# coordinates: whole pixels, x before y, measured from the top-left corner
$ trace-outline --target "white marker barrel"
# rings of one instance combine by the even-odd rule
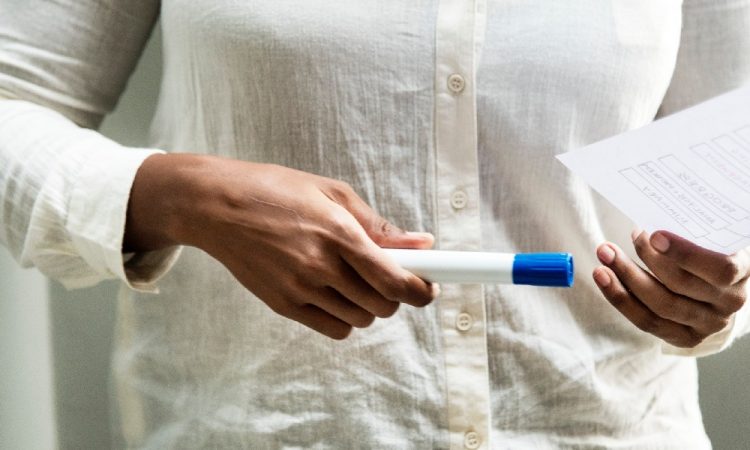
[[[537,253],[521,254],[486,252],[469,252],[434,250],[385,249],[401,266],[427,281],[450,283],[518,284],[544,286],[571,287],[573,283],[574,272],[573,257],[568,253]]]

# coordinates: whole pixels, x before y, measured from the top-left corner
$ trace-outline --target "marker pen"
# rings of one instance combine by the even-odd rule
[[[543,286],[571,287],[573,283],[574,268],[572,255],[568,253],[531,253],[525,254],[431,250],[393,249],[383,249],[389,254],[405,269],[428,281],[458,283],[515,284]]]

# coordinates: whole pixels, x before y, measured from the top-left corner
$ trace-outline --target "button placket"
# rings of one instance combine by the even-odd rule
[[[440,0],[436,34],[435,106],[436,208],[437,244],[441,250],[477,251],[481,249],[481,233],[477,141],[475,74],[476,60],[482,38],[485,6],[485,0]],[[463,448],[489,448],[489,425],[490,421],[488,364],[483,289],[481,285],[461,284],[444,285],[439,307],[443,332],[446,375],[446,393],[450,446],[452,450]]]

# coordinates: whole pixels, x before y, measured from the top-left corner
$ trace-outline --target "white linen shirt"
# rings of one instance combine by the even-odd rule
[[[698,407],[695,359],[674,354],[699,355],[722,350],[747,329],[747,308],[742,308],[729,327],[694,349],[682,352],[639,330],[611,307],[591,281],[596,245],[608,238],[629,249],[632,224],[557,162],[554,155],[645,124],[653,119],[746,83],[750,77],[750,1],[746,0],[542,0],[279,1],[195,0],[5,0],[0,3],[0,135],[0,239],[24,265],[36,267],[72,288],[116,277],[122,280],[114,371],[122,438],[128,447],[157,448],[671,448],[709,448]],[[375,210],[404,229],[434,232],[440,249],[519,252],[570,251],[578,264],[574,289],[487,285],[443,285],[442,297],[424,309],[408,307],[339,343],[277,315],[238,283],[218,262],[194,247],[139,254],[123,263],[122,243],[129,188],[143,158],[161,150],[195,152],[279,164],[347,181]],[[164,33],[164,75],[149,149],[127,149],[90,130],[113,108],[159,13]]]

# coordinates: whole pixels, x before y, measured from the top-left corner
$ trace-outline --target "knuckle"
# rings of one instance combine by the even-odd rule
[[[621,282],[627,286],[634,284],[638,274],[637,270],[642,270],[631,262],[619,256],[610,267],[615,274],[621,281]]]
[[[637,327],[641,330],[647,333],[651,334],[655,334],[659,329],[659,322],[657,318],[651,315],[647,315],[634,322]]]
[[[414,275],[410,274],[407,277],[407,287],[409,291],[409,297],[415,306],[422,307],[429,305],[433,301],[432,290],[429,288],[425,288],[425,282]]]
[[[342,325],[342,326],[327,330],[326,335],[335,340],[343,340],[350,336],[352,332],[353,328],[351,325]]]
[[[742,276],[741,271],[739,265],[735,262],[733,258],[729,257],[725,259],[720,264],[717,281],[723,285],[732,285],[736,283],[740,280]]]
[[[745,291],[739,292],[735,291],[730,293],[726,295],[722,302],[727,310],[733,313],[739,310],[743,307],[747,300]]]
[[[423,307],[427,306],[432,302],[432,298],[422,296],[418,296],[416,297],[412,297],[412,302],[415,306],[419,307]]]
[[[387,283],[385,284],[383,293],[386,298],[393,301],[399,301],[402,299],[410,297],[409,281],[408,277],[401,275],[393,275]]]
[[[379,225],[378,229],[383,236],[389,236],[395,234],[399,229],[385,219],[380,216],[377,221]]]
[[[650,309],[658,315],[662,317],[671,319],[676,318],[678,314],[684,317],[690,314],[686,311],[680,311],[682,309],[674,297],[663,293],[654,297],[652,301],[647,302]]]
[[[648,249],[647,242],[648,242],[644,237],[645,234],[642,233],[634,242],[633,240],[633,245],[636,251],[636,252],[639,256],[643,257],[643,255],[647,254],[646,250]]]
[[[321,263],[327,259],[329,253],[325,245],[325,240],[323,236],[323,239],[315,239],[301,243],[295,254],[295,258],[302,266],[306,268],[318,263]]]
[[[673,318],[681,323],[689,324],[693,324],[710,323],[710,319],[707,319],[704,312],[693,308],[684,308],[679,311],[679,314],[675,314]]]
[[[294,303],[287,301],[281,301],[279,302],[270,303],[269,306],[275,313],[285,317],[289,317],[290,318],[294,316],[298,307]]]
[[[717,317],[714,321],[713,332],[715,333],[725,329],[725,328],[729,326],[730,322],[730,318],[728,317]]]
[[[673,338],[669,337],[671,338],[663,338],[663,340],[672,345],[679,348],[687,348],[686,344],[682,338]]]
[[[301,271],[297,271],[293,272],[290,272],[284,281],[284,282],[290,289],[299,291],[300,290],[304,291],[307,286],[307,281],[308,277]]]
[[[353,218],[348,211],[339,207],[335,207],[328,215],[328,225],[329,231],[333,233],[334,236],[343,237],[347,237],[351,235],[353,227]]]
[[[328,193],[333,197],[335,201],[342,203],[346,203],[347,199],[351,197],[352,195],[356,195],[354,190],[349,183],[341,180],[334,179],[330,179],[328,186]]]
[[[705,338],[705,336],[694,331],[689,331],[686,335],[683,342],[684,342],[686,348],[694,348],[701,344]]]
[[[368,235],[375,243],[382,246],[390,238],[399,234],[401,230],[384,218],[375,214],[369,218],[368,222],[363,225]]]
[[[685,261],[689,260],[692,256],[691,252],[686,248],[678,243],[672,242],[669,248],[666,253],[667,257],[674,261]]]
[[[310,279],[312,274],[317,274],[320,270],[324,270],[325,266],[323,262],[324,257],[321,252],[315,249],[306,249],[300,253],[296,262],[296,267],[287,268],[292,272],[296,286],[303,286]]]
[[[336,180],[335,184],[335,188],[340,195],[347,197],[349,197],[357,195],[354,190],[352,186],[348,182],[341,180]]]
[[[381,243],[382,239],[390,236],[394,234],[395,227],[382,217],[376,216],[371,219],[371,223],[368,226],[368,230],[373,237],[376,243]]]
[[[314,259],[306,261],[306,268],[309,276],[305,277],[306,282],[308,277],[312,280],[328,280],[332,278],[334,274],[334,270],[326,263],[327,259],[323,254]]]
[[[359,314],[356,319],[352,325],[358,328],[366,328],[373,324],[377,316],[370,314]]]
[[[377,312],[377,316],[381,318],[388,318],[393,316],[399,309],[400,303],[396,302],[389,301],[385,301],[379,307]]]
[[[681,330],[672,334],[671,336],[664,338],[665,341],[678,348],[695,348],[704,340],[704,336],[692,329],[687,329],[685,330]]]
[[[615,291],[611,291],[607,296],[608,301],[613,305],[616,309],[621,310],[628,304],[630,300],[628,295],[625,291],[617,290]]]
[[[688,295],[694,288],[695,284],[693,275],[683,269],[678,268],[678,270],[668,273],[668,278],[663,281],[671,291],[683,295]]]
[[[688,338],[680,337],[682,338],[672,339],[665,339],[667,342],[676,347],[681,348],[692,348],[696,346],[690,344],[692,343],[687,340],[690,338]]]

